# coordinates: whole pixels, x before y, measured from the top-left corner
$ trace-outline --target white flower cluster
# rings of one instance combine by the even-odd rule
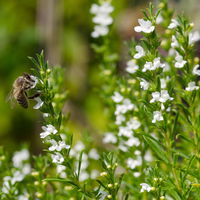
[[[93,4],[90,10],[91,13],[95,15],[93,18],[93,22],[96,24],[94,28],[94,30],[91,35],[94,38],[98,38],[98,37],[107,35],[109,31],[108,26],[112,24],[113,20],[111,16],[110,15],[113,11],[114,10],[111,4],[110,3],[105,1],[106,2],[102,2],[101,5]]]
[[[145,191],[150,192],[152,188],[151,186],[146,183],[141,183],[140,186],[142,187],[140,191],[141,193]]]
[[[12,175],[13,176],[7,176],[3,178],[3,182],[2,191],[4,194],[8,194],[12,187],[15,183],[23,181],[26,175],[30,174],[31,170],[31,166],[29,163],[29,153],[27,149],[23,149],[23,150],[14,153],[14,154],[12,158],[13,165],[14,167],[14,171]],[[18,195],[18,191],[17,190],[15,191],[16,195]]]
[[[67,145],[65,142],[65,135],[63,134],[59,134],[60,138],[60,140],[55,140],[54,135],[58,134],[58,131],[53,125],[49,124],[45,126],[42,126],[43,131],[44,132],[40,133],[40,138],[45,140],[43,142],[50,144],[49,148],[48,149],[52,154],[51,153],[52,162],[56,164],[57,164],[57,174],[64,178],[66,175],[64,171],[65,171],[66,167],[63,165],[62,165],[64,162],[64,158],[61,151],[64,149],[70,149],[70,145]]]

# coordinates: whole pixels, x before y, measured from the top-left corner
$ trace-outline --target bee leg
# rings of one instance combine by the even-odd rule
[[[32,96],[28,97],[28,99],[33,99],[40,96],[41,94],[42,93],[37,93]]]

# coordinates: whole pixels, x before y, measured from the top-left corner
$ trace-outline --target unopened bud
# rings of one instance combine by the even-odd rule
[[[35,181],[34,184],[36,186],[38,186],[40,184],[39,181]]]
[[[36,197],[41,198],[42,197],[42,193],[38,192],[36,192]]]
[[[107,176],[107,172],[104,172],[100,173],[100,177],[101,176],[104,177],[102,176]]]
[[[30,174],[35,177],[39,176],[39,172],[35,171],[34,171]]]
[[[164,200],[165,198],[166,197],[162,196],[161,195],[160,200]]]
[[[155,187],[151,187],[151,191],[155,191],[157,189]]]
[[[112,188],[113,186],[113,184],[108,184],[108,186],[107,184],[108,188]]]
[[[107,198],[110,199],[112,198],[112,195],[107,195]]]

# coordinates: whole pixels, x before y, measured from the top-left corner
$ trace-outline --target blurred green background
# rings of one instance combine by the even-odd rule
[[[0,0],[0,145],[5,146],[9,150],[14,150],[24,143],[28,143],[31,147],[34,153],[40,152],[41,146],[39,136],[42,119],[38,112],[32,109],[33,101],[28,111],[18,106],[12,109],[10,105],[6,100],[12,87],[13,81],[24,72],[29,72],[32,65],[27,56],[32,56],[44,49],[46,57],[52,65],[60,65],[66,69],[65,77],[66,85],[70,92],[70,97],[66,110],[71,112],[71,117],[72,121],[69,125],[75,134],[81,134],[84,130],[88,130],[94,134],[97,134],[106,131],[106,116],[103,112],[103,107],[98,95],[94,92],[94,88],[98,86],[97,75],[98,77],[98,69],[94,62],[94,54],[89,44],[94,41],[90,36],[93,26],[89,11],[91,4],[95,1],[75,0],[22,0],[18,1],[10,0],[5,1]],[[129,41],[134,35],[133,26],[137,25],[137,19],[142,16],[141,9],[147,6],[149,1],[127,0],[112,1],[115,8],[113,15],[114,19],[113,32],[113,41],[116,41],[115,50],[120,55],[120,59],[119,63],[123,65],[128,58],[128,51],[124,41]],[[196,29],[200,29],[199,16],[200,4],[198,0],[170,0],[171,8],[185,13],[196,24]],[[159,1],[153,1],[155,4]]]

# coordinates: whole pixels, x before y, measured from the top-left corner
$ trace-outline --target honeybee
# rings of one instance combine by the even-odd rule
[[[27,91],[33,88],[34,88],[37,83],[37,78],[29,74],[25,73],[24,72],[23,76],[20,76],[14,81],[13,86],[9,99],[13,98],[14,99],[24,108],[28,108],[28,99],[33,99],[39,96],[41,94],[37,93],[35,95],[28,97],[26,90]]]

